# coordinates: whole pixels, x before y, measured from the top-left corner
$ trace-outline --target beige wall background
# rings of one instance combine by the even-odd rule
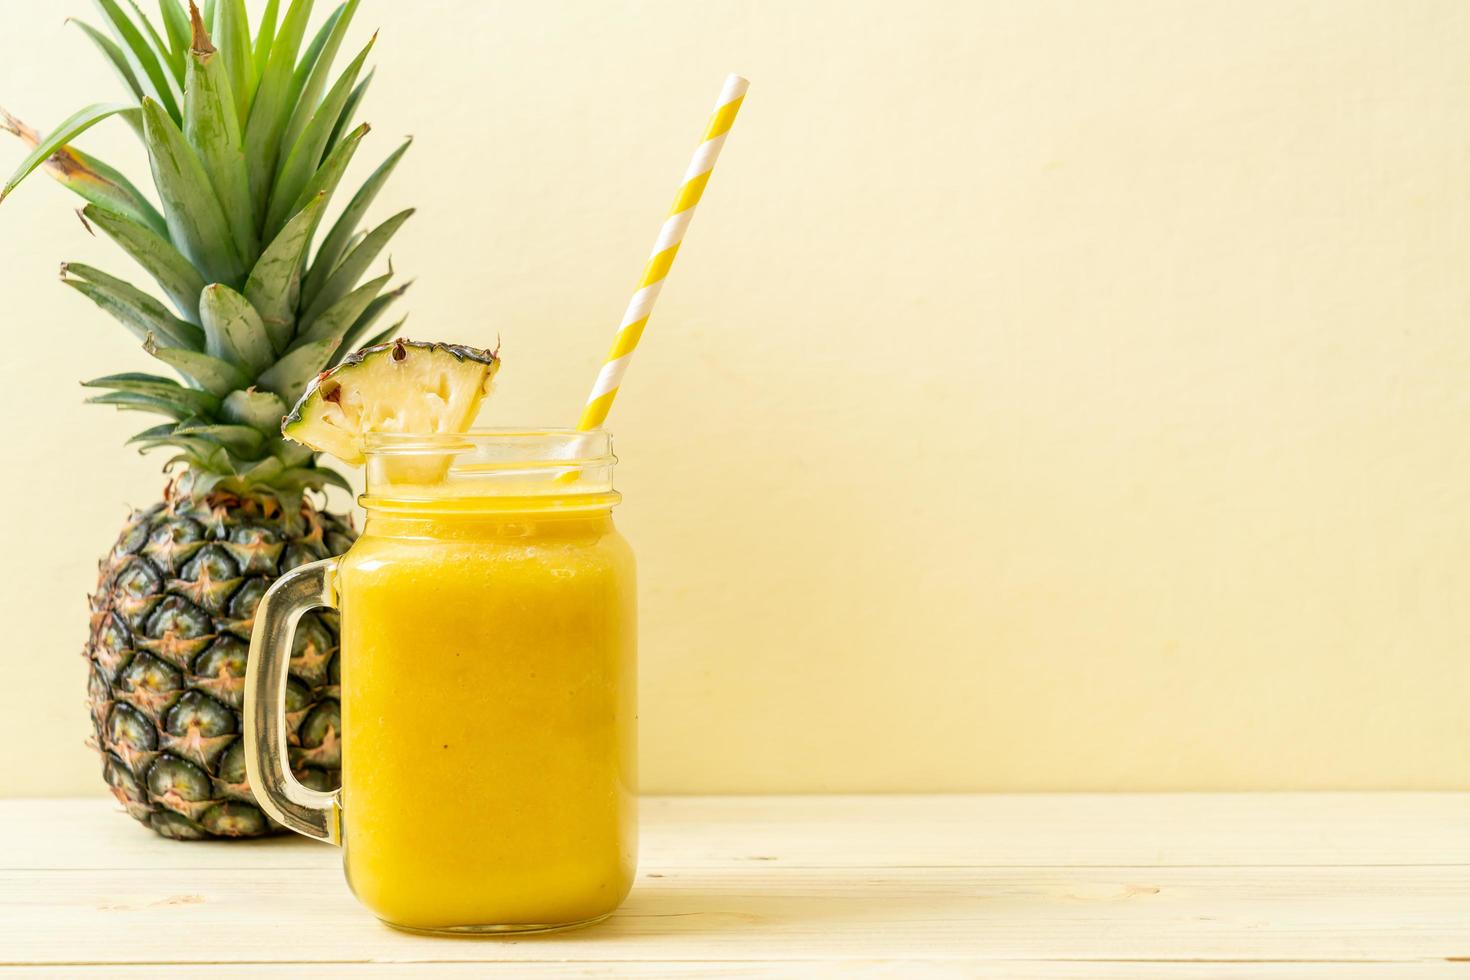
[[[642,559],[644,778],[649,791],[971,790],[1470,786],[1470,7],[1456,0],[945,2],[659,0],[525,3],[367,0],[359,33],[381,26],[362,174],[409,132],[418,142],[376,210],[421,209],[394,246],[395,267],[414,276],[412,335],[487,344],[502,336],[507,367],[486,423],[572,423],[723,75],[740,70],[754,86],[612,420],[621,455],[622,523]],[[151,364],[126,333],[54,280],[63,257],[132,272],[108,243],[85,235],[64,190],[38,179],[0,207],[0,409],[8,423],[0,497],[6,551],[0,563],[0,794],[100,793],[83,704],[84,594],[126,511],[157,496],[160,466],[120,447],[138,420],[83,406],[79,379]],[[113,79],[62,16],[88,6],[0,0],[0,103],[44,127],[115,92]],[[121,124],[82,145],[146,174]],[[0,144],[6,171],[22,153]]]

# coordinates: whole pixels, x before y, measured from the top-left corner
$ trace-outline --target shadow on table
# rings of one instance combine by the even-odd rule
[[[971,920],[1000,906],[1033,899],[950,874],[937,876],[932,869],[885,869],[881,872],[771,867],[767,870],[711,869],[670,875],[642,874],[626,902],[606,921],[579,931],[551,935],[545,938],[576,942],[591,942],[633,937],[694,938],[761,936],[860,935],[891,928],[896,918],[934,922]]]

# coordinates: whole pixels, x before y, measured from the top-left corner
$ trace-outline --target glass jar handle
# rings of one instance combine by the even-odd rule
[[[262,809],[277,821],[298,833],[334,844],[340,844],[341,805],[340,791],[324,792],[311,789],[299,782],[290,771],[285,706],[290,656],[296,627],[304,612],[320,607],[336,608],[335,580],[339,561],[334,558],[299,566],[277,579],[257,606],[246,672],[244,700],[245,763],[250,787]]]

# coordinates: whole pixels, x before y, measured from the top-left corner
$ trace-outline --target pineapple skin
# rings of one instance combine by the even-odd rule
[[[188,840],[257,837],[281,830],[254,803],[245,773],[242,711],[245,665],[256,606],[275,578],[296,566],[346,552],[356,537],[349,519],[319,509],[302,497],[298,514],[286,515],[275,496],[217,492],[197,495],[175,482],[159,503],[131,515],[111,551],[100,561],[97,591],[90,597],[91,627],[84,654],[90,664],[88,698],[105,780],[129,814],[165,837]],[[315,789],[335,790],[340,782],[339,624],[335,612],[317,610],[301,619],[291,659],[287,709],[291,762],[298,779]]]

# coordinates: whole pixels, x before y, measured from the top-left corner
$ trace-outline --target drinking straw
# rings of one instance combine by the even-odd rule
[[[749,85],[748,79],[731,74],[726,80],[701,142],[694,154],[678,193],[659,234],[639,284],[624,314],[613,344],[601,368],[587,401],[578,426],[583,431],[599,428],[604,422],[694,213]]]

